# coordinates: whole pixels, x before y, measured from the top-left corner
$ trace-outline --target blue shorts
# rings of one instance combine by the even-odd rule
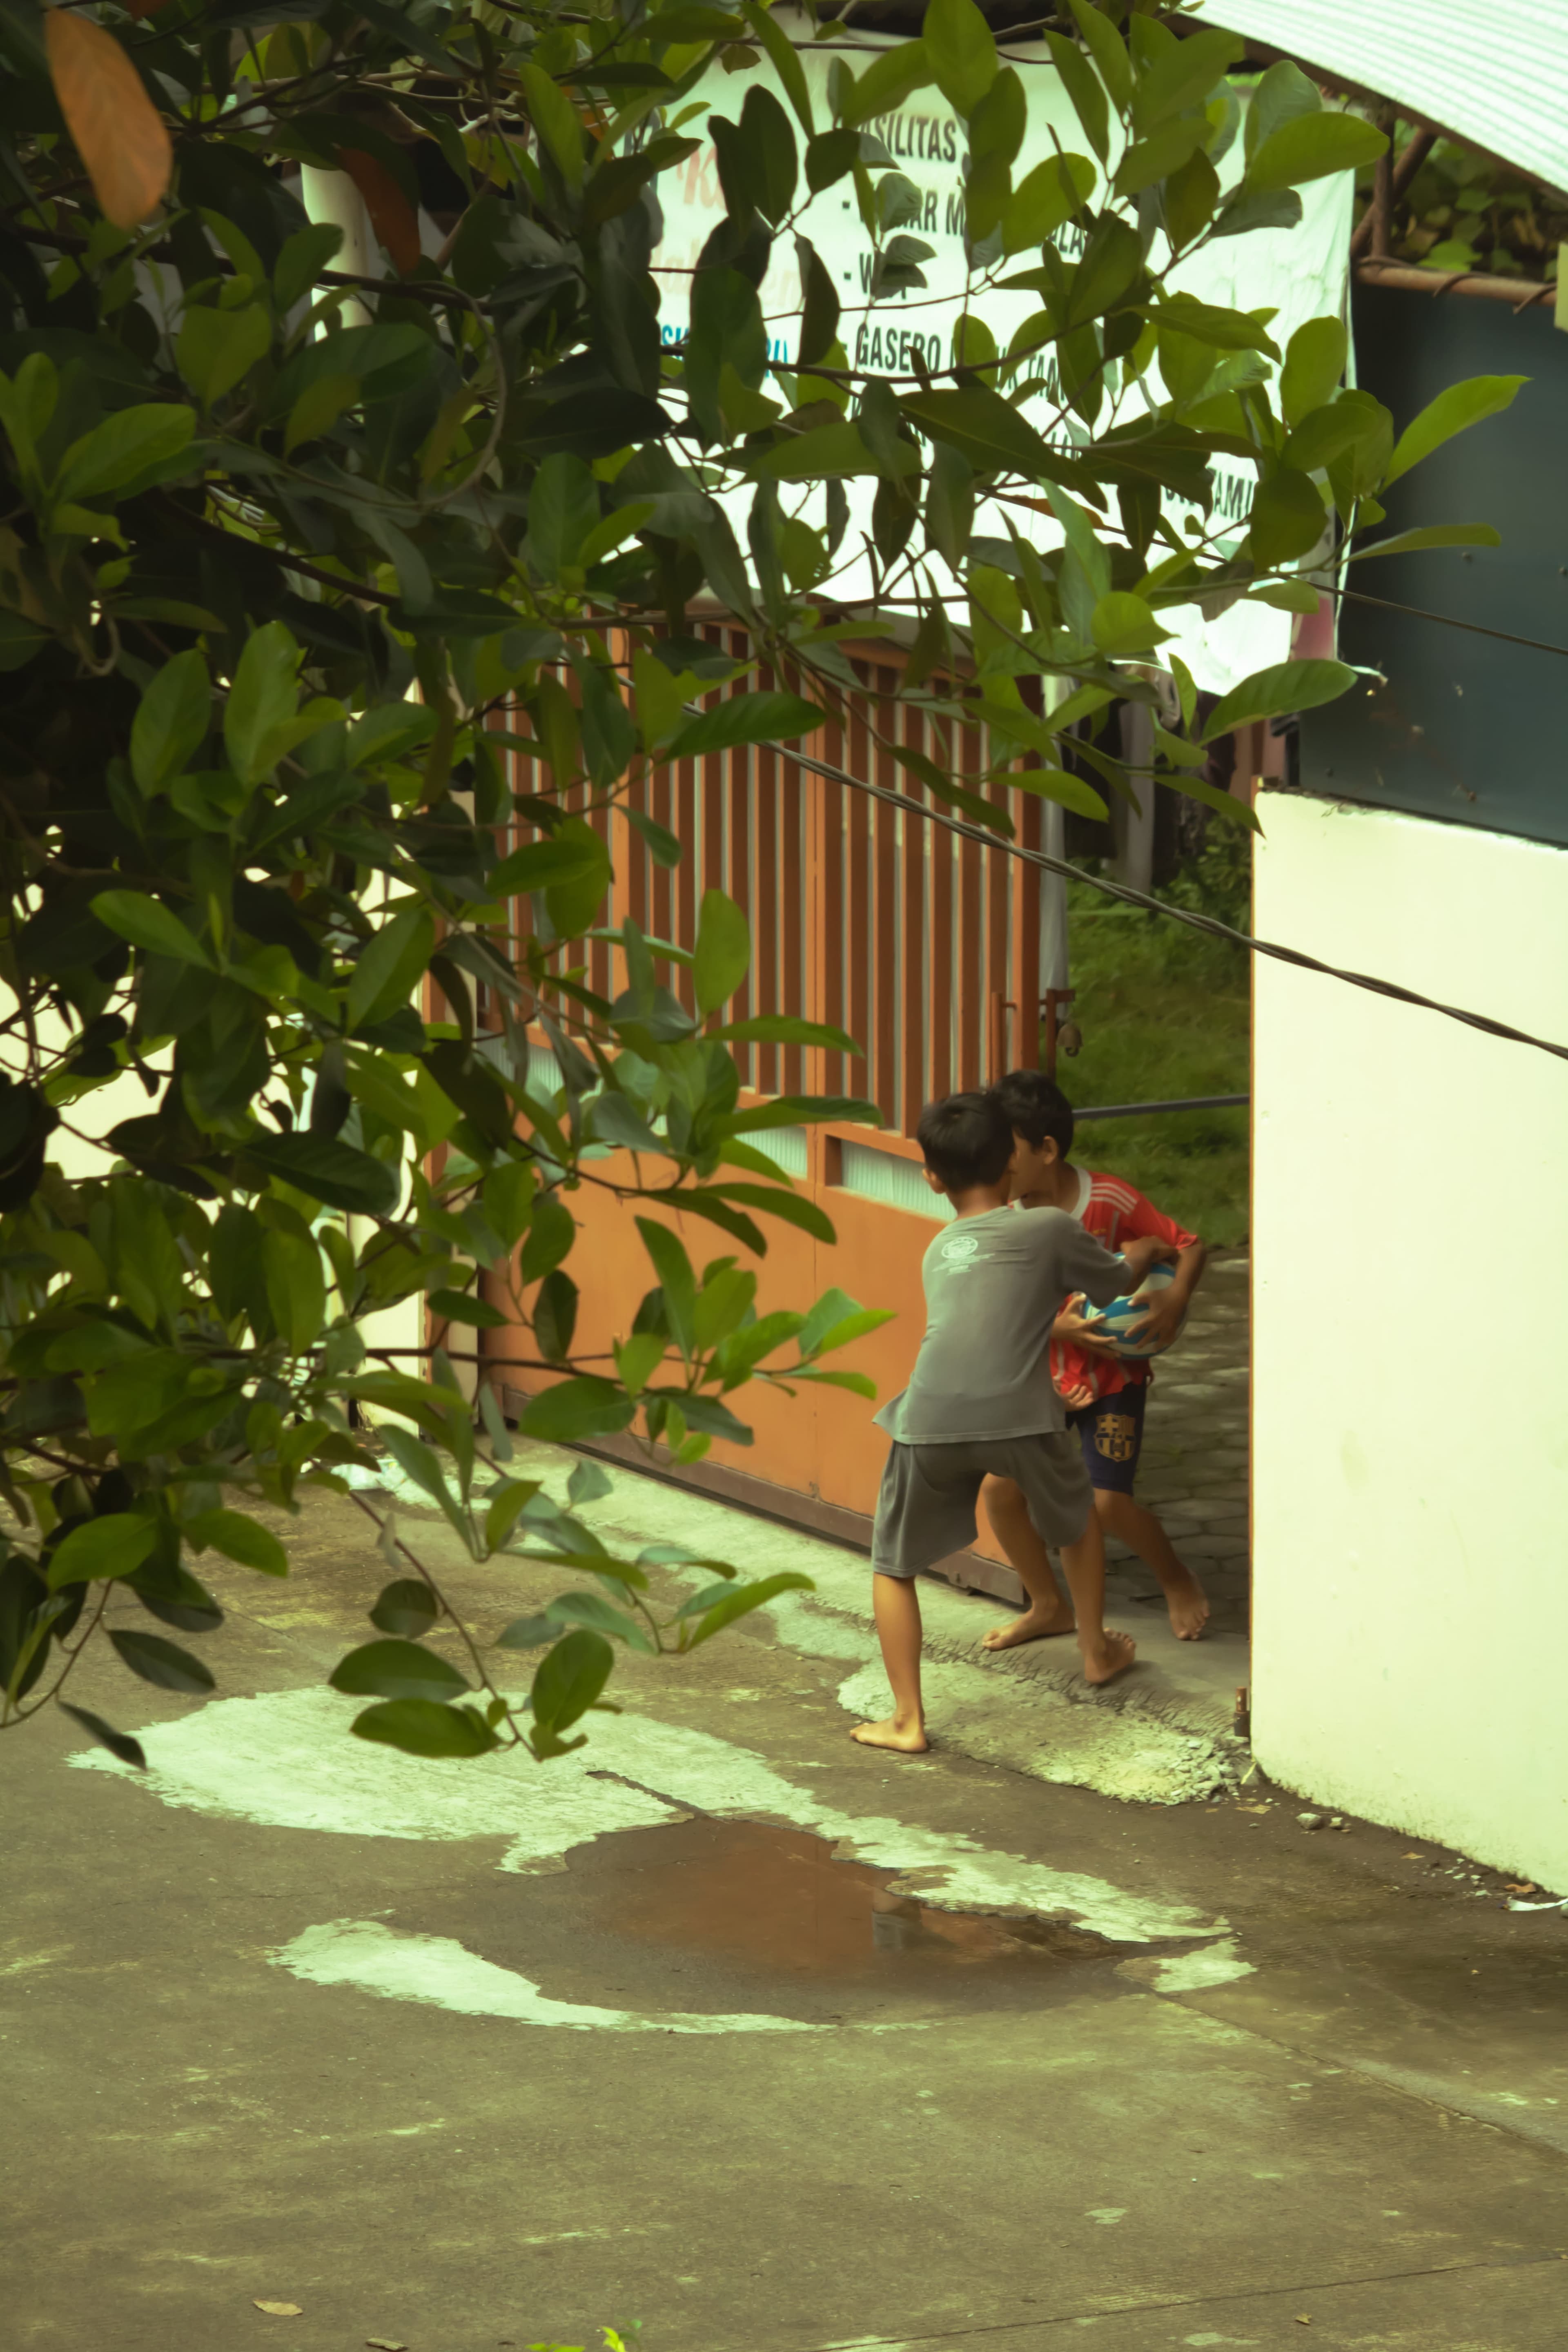
[[[1095,1489],[1132,1496],[1142,1444],[1148,1384],[1142,1382],[1130,1385],[1068,1415],[1068,1427],[1079,1434],[1084,1464]]]

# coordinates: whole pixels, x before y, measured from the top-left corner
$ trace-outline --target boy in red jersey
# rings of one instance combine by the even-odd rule
[[[1198,1639],[1209,1617],[1208,1602],[1195,1577],[1178,1558],[1158,1517],[1133,1498],[1151,1364],[1121,1358],[1094,1338],[1092,1326],[1065,1305],[1053,1328],[1049,1360],[1053,1381],[1068,1409],[1068,1424],[1079,1436],[1103,1533],[1123,1541],[1154,1574],[1165,1595],[1173,1629],[1181,1639]],[[1137,1328],[1140,1339],[1173,1337],[1203,1271],[1207,1251],[1203,1242],[1162,1213],[1123,1178],[1081,1171],[1068,1160],[1074,1135],[1074,1113],[1060,1089],[1039,1071],[1009,1073],[994,1089],[1014,1129],[1017,1149],[1013,1166],[1013,1200],[1016,1207],[1065,1209],[1111,1253],[1138,1236],[1155,1238],[1176,1246],[1173,1277]],[[1050,1574],[1047,1554],[1016,1486],[993,1476],[982,1492],[996,1539],[1029,1590],[1037,1592]],[[1016,1637],[1023,1640],[1073,1631],[1072,1611],[1058,1587],[1058,1608],[1043,1611],[1037,1601]]]

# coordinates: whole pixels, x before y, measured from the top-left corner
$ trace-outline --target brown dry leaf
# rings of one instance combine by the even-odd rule
[[[422,256],[416,216],[389,169],[363,150],[341,149],[338,159],[363,197],[378,239],[401,275],[409,276],[418,268]]]
[[[279,2316],[292,2316],[302,2315],[302,2307],[294,2303],[258,2299],[253,2299],[255,2307],[267,2315]]]
[[[163,199],[171,177],[173,160],[171,139],[127,53],[111,35],[89,19],[57,6],[45,10],[45,36],[56,97],[103,213],[115,226],[128,230],[148,217]]]
[[[1505,1883],[1503,1891],[1508,1894],[1517,1895],[1531,1894],[1537,1891],[1533,1882],[1522,1882],[1519,1883]]]

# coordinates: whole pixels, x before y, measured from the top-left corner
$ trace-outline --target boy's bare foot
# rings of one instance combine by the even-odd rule
[[[1107,1629],[1100,1643],[1091,1648],[1086,1645],[1083,1654],[1083,1671],[1086,1681],[1094,1685],[1105,1685],[1134,1663],[1137,1647],[1131,1636]]]
[[[1210,1617],[1210,1607],[1200,1582],[1184,1567],[1177,1572],[1166,1572],[1159,1578],[1167,1603],[1170,1621],[1173,1632],[1183,1640],[1194,1641],[1202,1636]]]
[[[1047,1610],[1034,1604],[1019,1617],[1005,1624],[992,1628],[981,1638],[982,1649],[994,1652],[1036,1640],[1071,1633],[1077,1629],[1071,1608],[1059,1601]]]
[[[853,1740],[867,1747],[889,1749],[902,1753],[918,1754],[927,1752],[930,1745],[923,1727],[921,1724],[900,1725],[895,1718],[882,1721],[863,1723],[854,1727],[849,1736]]]

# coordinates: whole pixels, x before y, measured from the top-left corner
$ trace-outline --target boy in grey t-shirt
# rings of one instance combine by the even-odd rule
[[[895,1706],[889,1720],[858,1725],[851,1736],[865,1745],[919,1754],[927,1748],[921,1693],[921,1618],[913,1578],[975,1538],[975,1503],[986,1475],[1010,1477],[1021,1488],[1038,1535],[1059,1549],[1074,1602],[1086,1680],[1104,1684],[1133,1663],[1133,1642],[1103,1627],[1104,1551],[1089,1479],[1048,1366],[1050,1330],[1066,1296],[1081,1292],[1101,1306],[1136,1288],[1152,1265],[1175,1254],[1160,1240],[1135,1240],[1120,1256],[1105,1251],[1074,1218],[1058,1210],[1007,1211],[1015,1139],[1008,1118],[993,1095],[961,1094],[927,1107],[917,1128],[930,1185],[952,1200],[956,1218],[930,1244],[922,1266],[929,1320],[909,1387],[876,1416],[893,1439],[879,1499],[872,1551],[875,1618]],[[1005,1648],[1054,1629],[1058,1601],[1054,1583],[1019,1618],[984,1636],[984,1648]]]

